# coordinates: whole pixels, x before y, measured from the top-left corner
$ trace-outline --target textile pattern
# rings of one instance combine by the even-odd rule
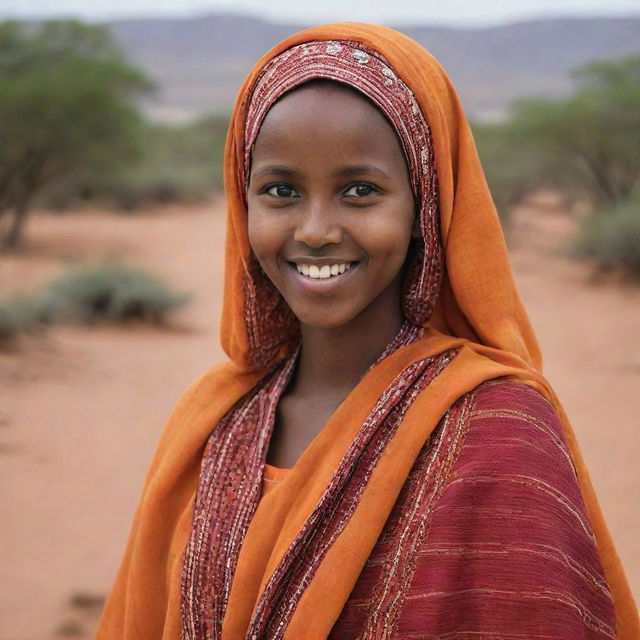
[[[546,640],[613,640],[616,635],[612,601],[567,445],[554,410],[537,392],[520,384],[494,380],[462,397],[447,413],[420,454],[383,531],[330,636],[330,640],[411,640],[476,638]]]
[[[295,364],[296,355],[283,363],[254,390],[231,410],[212,432],[204,452],[191,532],[185,555],[182,583],[182,627],[184,640],[216,640],[221,637],[222,623],[242,542],[258,502],[269,440],[274,425],[277,403],[289,380]],[[393,437],[411,403],[455,357],[457,351],[451,350],[437,356],[419,361],[408,367],[392,382],[376,404],[346,454],[319,502],[271,577],[257,606],[248,637],[280,639],[296,605],[327,551],[350,519],[370,476],[386,446]],[[397,349],[418,339],[421,331],[407,321],[377,362]]]

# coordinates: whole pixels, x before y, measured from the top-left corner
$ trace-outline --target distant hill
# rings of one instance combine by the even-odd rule
[[[465,29],[441,27],[402,26],[396,27],[427,47],[442,62],[459,90],[468,113],[476,119],[500,118],[514,99],[532,96],[547,97],[564,95],[572,89],[570,71],[593,59],[615,57],[640,52],[640,16],[627,18],[547,19],[489,28]],[[147,105],[151,114],[163,120],[183,120],[212,111],[228,110],[245,75],[260,56],[284,37],[307,26],[271,23],[257,18],[227,14],[217,14],[185,19],[140,19],[108,23],[116,39],[133,62],[141,66],[158,83],[158,89]]]

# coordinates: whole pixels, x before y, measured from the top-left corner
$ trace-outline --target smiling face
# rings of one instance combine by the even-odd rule
[[[415,208],[405,158],[394,130],[379,110],[357,93],[334,83],[310,83],[286,95],[267,114],[254,146],[248,194],[249,240],[259,263],[303,326],[330,328],[345,326],[358,318],[375,324],[389,320],[385,315],[401,320],[401,273],[411,237]]]

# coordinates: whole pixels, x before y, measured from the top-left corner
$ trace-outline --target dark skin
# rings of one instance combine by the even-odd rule
[[[333,83],[310,83],[285,96],[268,112],[255,145],[248,196],[250,242],[260,264],[301,322],[302,347],[296,370],[279,403],[275,428],[268,454],[268,463],[280,467],[292,466],[395,335],[402,324],[401,295],[402,268],[406,258],[414,221],[414,203],[405,158],[394,130],[377,108],[360,95]]]

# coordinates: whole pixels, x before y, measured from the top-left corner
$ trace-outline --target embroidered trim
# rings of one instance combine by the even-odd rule
[[[279,400],[292,374],[297,358],[297,352],[275,369],[231,409],[212,431],[204,451],[190,537],[185,552],[181,590],[182,626],[184,640],[218,640],[221,636],[222,625],[242,542],[259,501],[265,461]],[[421,329],[406,321],[395,337],[369,370],[400,347],[410,344],[420,337]]]
[[[258,503],[269,440],[273,429],[277,404],[295,366],[296,354],[267,376],[251,393],[236,404],[212,431],[204,452],[191,533],[185,553],[182,582],[182,631],[184,640],[219,640],[241,546]],[[410,365],[390,384],[359,431],[315,509],[302,528],[271,577],[257,606],[248,637],[276,639],[281,637],[302,595],[327,552],[347,524],[381,455],[415,398],[454,358],[458,351],[452,350]],[[377,362],[399,348],[416,340],[422,331],[407,322]]]
[[[417,362],[409,366],[390,384],[363,425],[317,505],[270,578],[259,601],[247,637],[274,640],[282,638],[301,597],[328,551],[349,521],[384,450],[395,434],[407,411],[417,396],[438,376],[457,354],[457,350],[450,350],[440,355]]]

